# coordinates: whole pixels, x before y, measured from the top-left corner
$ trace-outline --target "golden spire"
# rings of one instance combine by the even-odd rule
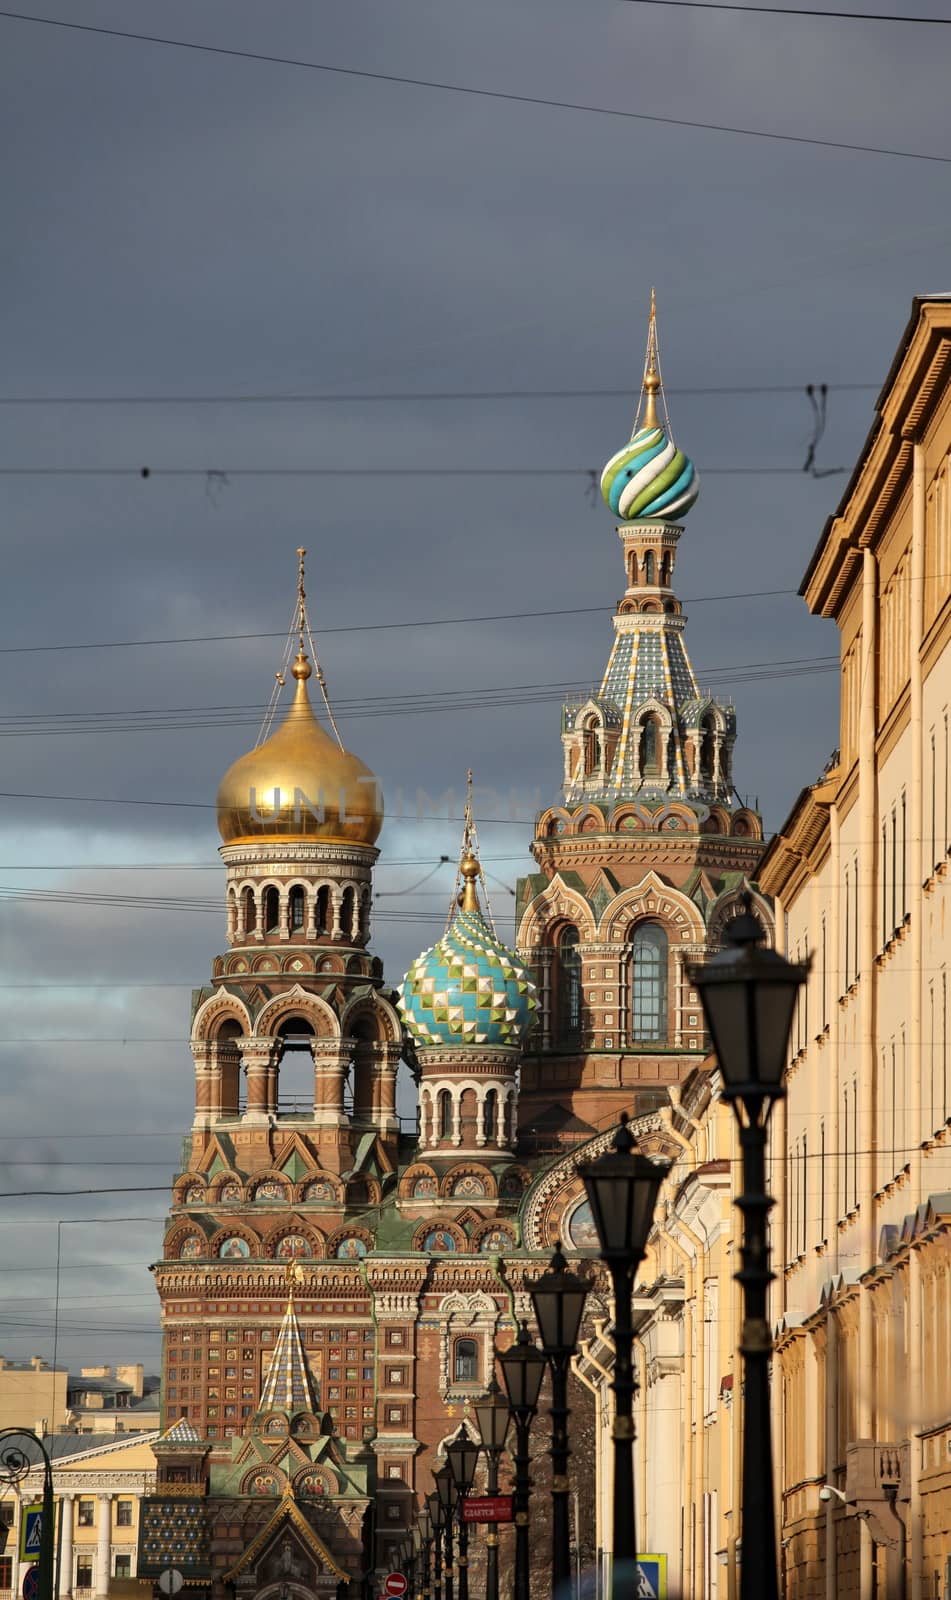
[[[474,852],[473,845],[472,791],[473,779],[472,768],[467,770],[467,792],[464,813],[464,827],[459,869],[463,880],[463,887],[460,897],[460,906],[463,911],[480,911],[476,884],[481,875],[481,866]]]
[[[652,286],[647,342],[642,387],[642,392],[646,397],[642,427],[651,429],[659,427],[656,399],[657,394],[661,387],[657,339],[656,293]]]
[[[287,1313],[291,1312],[294,1307],[294,1294],[295,1286],[303,1281],[303,1271],[299,1262],[295,1260],[289,1260],[285,1270],[285,1282],[287,1290]]]

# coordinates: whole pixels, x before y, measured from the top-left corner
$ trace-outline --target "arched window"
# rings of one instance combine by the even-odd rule
[[[325,884],[317,892],[316,919],[319,932],[326,933],[331,932],[330,905],[330,888]]]
[[[637,557],[635,552],[631,551],[629,556],[628,583],[628,587],[633,587],[637,584],[638,578],[638,570]]]
[[[599,736],[596,720],[592,717],[585,722],[583,730],[583,772],[585,777],[592,775],[596,770],[599,763]]]
[[[459,1338],[454,1343],[453,1372],[454,1381],[464,1383],[474,1383],[478,1381],[478,1347],[475,1340],[467,1338]]]
[[[631,946],[631,1034],[633,1041],[665,1043],[668,1035],[668,940],[664,929],[656,923],[646,922],[636,927]]]
[[[558,941],[557,986],[558,1015],[557,1020],[557,1036],[559,1044],[569,1044],[577,1042],[581,1029],[581,959],[579,947],[579,933],[577,927],[569,926],[562,931]]]
[[[263,907],[264,915],[264,927],[266,932],[276,931],[279,926],[279,893],[275,887],[270,887],[265,890]]]
[[[290,925],[291,931],[301,930],[305,924],[306,910],[304,889],[300,885],[296,885],[291,888],[289,897]]]
[[[656,715],[649,714],[644,718],[641,728],[639,757],[641,777],[659,776],[661,772],[661,756],[660,752],[661,738],[660,724]]]
[[[444,1089],[439,1092],[437,1103],[438,1130],[440,1138],[445,1139],[451,1138],[453,1130],[452,1099],[449,1090]]]
[[[655,581],[655,569],[656,565],[654,552],[649,550],[645,553],[643,562],[644,582],[647,585],[654,585]]]
[[[715,724],[712,716],[706,715],[701,723],[700,766],[701,778],[713,782],[715,764]]]
[[[671,573],[671,556],[669,552],[665,552],[662,557],[661,562],[661,572],[660,581],[662,586],[669,586]]]
[[[497,1126],[497,1105],[498,1101],[497,1092],[494,1088],[488,1090],[484,1099],[482,1119],[483,1138],[488,1142],[495,1142]]]
[[[354,930],[353,924],[354,914],[355,892],[351,886],[344,890],[342,901],[340,919],[342,933],[348,938],[352,938]]]
[[[248,887],[243,891],[244,933],[249,933],[255,930],[257,925],[257,910],[255,897],[252,889]]]

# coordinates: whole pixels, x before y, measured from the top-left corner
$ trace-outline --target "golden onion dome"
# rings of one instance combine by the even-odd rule
[[[302,649],[295,660],[292,671],[296,684],[294,699],[279,729],[262,744],[237,760],[223,777],[217,796],[217,822],[224,843],[305,838],[374,845],[383,823],[382,797],[375,776],[363,762],[342,748],[323,728],[314,715],[306,685],[313,668]]]

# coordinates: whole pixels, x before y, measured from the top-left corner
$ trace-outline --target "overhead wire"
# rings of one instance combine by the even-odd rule
[[[342,633],[374,632],[478,624],[500,621],[526,620],[598,613],[608,615],[612,610],[608,603],[593,606],[565,607],[534,611],[454,617],[339,624],[319,628],[321,637]],[[160,637],[151,639],[98,641],[71,643],[49,643],[30,645],[0,646],[0,654],[27,654],[104,649],[118,649],[169,646],[200,643],[227,643],[261,639],[285,638],[284,630],[191,636]],[[795,587],[695,596],[683,599],[684,605],[799,595]]]
[[[3,9],[0,18],[36,26],[59,28],[92,36],[106,37],[246,61],[252,61],[379,83],[387,83],[490,100],[668,126],[672,126],[848,152],[951,165],[951,155],[907,150],[895,147],[879,146],[672,116],[537,95],[532,95],[446,81],[343,66],[311,60],[114,28]]]
[[[50,406],[106,407],[116,405],[145,406],[184,405],[265,405],[464,402],[502,402],[510,400],[629,399],[634,391],[630,385],[620,388],[553,388],[484,390],[322,391],[295,394],[278,392],[189,394],[126,394],[0,395],[0,406],[15,407]],[[665,386],[665,394],[681,397],[708,397],[782,395],[801,395],[808,387],[801,384]],[[829,393],[879,391],[881,383],[828,383],[823,386]]]

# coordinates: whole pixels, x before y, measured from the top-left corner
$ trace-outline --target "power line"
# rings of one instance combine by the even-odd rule
[[[516,478],[579,478],[596,481],[601,469],[580,466],[496,467],[362,467],[280,466],[268,467],[228,466],[182,467],[120,466],[20,466],[0,465],[0,476],[20,478],[136,478],[203,479],[223,486],[232,479],[253,478],[351,479],[355,477],[395,479]],[[779,465],[753,466],[703,466],[702,475],[741,477],[804,476],[802,467]],[[825,469],[823,476],[846,475],[849,468]]]
[[[141,732],[213,727],[258,726],[264,707],[260,704],[219,705],[54,712],[15,713],[0,717],[0,737],[30,737],[79,732]],[[572,680],[559,683],[510,684],[365,696],[336,700],[337,713],[353,718],[450,709],[494,708],[575,698],[598,692],[588,680]],[[817,671],[838,670],[838,654],[800,658],[785,658],[698,669],[696,676],[703,681],[741,681],[752,676],[756,681],[775,676],[789,677]]]
[[[92,35],[121,39],[204,54],[290,67],[374,82],[383,82],[497,101],[579,112],[595,115],[790,143],[912,160],[951,164],[951,156],[846,142],[628,110],[587,103],[517,93],[441,81],[339,66],[308,60],[141,33],[3,10],[0,17],[29,24],[61,28]]]
[[[0,395],[0,407],[60,406],[105,407],[116,405],[144,406],[189,405],[272,405],[463,402],[503,402],[509,400],[615,399],[630,400],[635,391],[628,385],[622,388],[548,388],[526,389],[416,391],[322,391],[296,394],[275,392],[150,395],[141,393],[109,395],[72,394],[56,395]],[[688,397],[712,397],[804,394],[807,386],[799,384],[664,386],[668,396]],[[881,389],[881,383],[839,383],[824,385],[827,392],[871,392]]]
[[[320,628],[320,637],[341,633],[376,632],[395,630],[479,624],[498,621],[523,620],[599,613],[603,615],[611,614],[608,603],[595,606],[573,607],[511,613],[338,625]],[[227,643],[260,639],[287,638],[287,629],[276,631],[236,633],[196,636],[184,636],[148,639],[31,645],[0,647],[0,654],[19,654],[106,649],[119,649],[219,642]],[[764,591],[737,592],[692,597],[683,601],[685,605],[781,596],[798,596],[798,588],[783,588]]]
[[[805,8],[800,7],[729,3],[725,0],[624,0],[629,4],[648,5],[716,12],[720,11],[811,18],[899,23],[918,25],[951,25],[951,18],[934,17]]]

